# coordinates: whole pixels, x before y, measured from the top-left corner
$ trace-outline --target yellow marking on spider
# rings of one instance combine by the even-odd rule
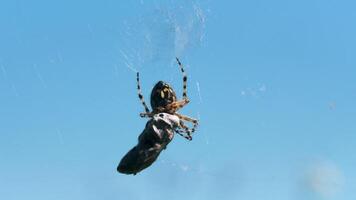
[[[164,92],[162,90],[161,92],[160,95],[161,93],[161,98],[164,98],[165,96]]]

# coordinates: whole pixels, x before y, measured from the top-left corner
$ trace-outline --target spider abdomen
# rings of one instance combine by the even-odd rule
[[[158,110],[160,108],[164,108],[168,105],[176,101],[176,95],[174,91],[170,85],[162,81],[160,81],[156,83],[156,84],[153,88],[151,94],[151,98],[150,100],[152,109],[154,110]],[[160,110],[161,112],[166,110]]]

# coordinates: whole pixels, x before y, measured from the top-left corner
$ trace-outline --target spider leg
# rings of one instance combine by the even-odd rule
[[[188,121],[194,124],[198,124],[198,120],[184,115],[178,114],[180,113],[175,113],[175,115],[176,115],[181,119],[187,121]]]
[[[183,107],[189,103],[189,99],[185,99],[183,100],[177,101],[167,105],[165,109],[167,110],[174,111],[174,112],[179,109]]]
[[[184,120],[192,123],[193,124],[193,128],[190,129],[192,133],[195,132],[196,129],[198,125],[198,120],[196,119],[191,118],[187,116],[179,114],[180,113],[175,113],[176,117],[177,116],[182,120]]]
[[[183,99],[187,99],[189,102],[187,95],[187,76],[184,69],[182,64],[178,58],[176,56],[176,59],[183,75]]]
[[[139,74],[139,72],[137,72],[137,84],[138,96],[141,102],[144,107],[145,111],[145,113],[150,113],[149,107],[148,109],[146,102],[145,104],[145,102],[144,98],[142,94],[140,83]],[[141,113],[140,116],[142,117]]]

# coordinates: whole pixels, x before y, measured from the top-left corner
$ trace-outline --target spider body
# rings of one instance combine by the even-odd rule
[[[151,101],[151,106],[153,110],[153,112],[164,112],[172,114],[176,111],[174,110],[170,110],[164,109],[168,107],[166,106],[176,101],[177,98],[175,93],[172,87],[168,84],[162,81],[160,81],[156,83],[152,90],[151,94],[150,103]]]
[[[149,110],[142,94],[141,88],[139,80],[139,74],[137,71],[137,82],[138,96],[141,102],[145,109],[145,112],[140,114],[141,117],[147,117],[152,118],[156,114],[161,113],[165,113],[172,114],[178,116],[182,120],[180,124],[180,130],[176,131],[179,134],[190,140],[192,139],[191,135],[195,130],[198,124],[198,120],[177,113],[178,110],[188,104],[189,100],[187,96],[187,77],[185,71],[181,62],[176,58],[178,64],[180,68],[183,75],[183,99],[178,101],[174,91],[170,85],[162,81],[157,82],[153,89],[152,89],[150,101],[152,109],[152,112]],[[184,125],[183,120],[189,122],[193,124],[192,129]],[[185,133],[186,135],[181,134]]]
[[[138,138],[138,144],[125,155],[120,162],[117,168],[118,172],[126,174],[135,174],[150,166],[158,157],[161,152],[170,142],[173,138],[175,132],[189,140],[193,140],[191,135],[194,131],[198,124],[198,120],[177,113],[178,110],[188,104],[189,100],[187,96],[187,77],[183,68],[183,67],[178,58],[176,58],[179,66],[183,75],[183,100],[177,100],[177,97],[172,87],[168,84],[162,81],[157,82],[153,88],[151,93],[150,100],[152,111],[148,108],[141,91],[141,88],[139,80],[139,73],[137,73],[137,84],[138,96],[146,112],[140,114],[141,117],[147,117],[151,119],[147,123],[145,128]],[[191,122],[193,125],[192,129],[185,125],[183,121]]]

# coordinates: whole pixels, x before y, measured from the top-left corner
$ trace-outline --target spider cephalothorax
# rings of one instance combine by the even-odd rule
[[[151,106],[154,112],[155,111],[164,112],[164,111],[168,113],[173,113],[176,111],[172,110],[167,110],[163,108],[165,108],[170,104],[176,101],[176,95],[174,91],[169,84],[166,83],[162,81],[159,81],[153,88],[151,94],[150,103],[151,101]]]
[[[139,98],[145,109],[145,112],[140,114],[141,117],[147,117],[152,118],[155,114],[162,113],[167,113],[175,115],[179,117],[179,119],[187,121],[193,123],[193,128],[189,128],[184,125],[183,121],[181,121],[179,130],[175,131],[180,134],[185,133],[187,134],[186,138],[190,140],[192,139],[190,135],[194,132],[198,124],[198,120],[182,115],[176,112],[178,110],[188,104],[189,100],[187,96],[187,77],[184,70],[183,66],[177,57],[176,59],[183,75],[183,100],[177,100],[176,94],[170,85],[162,81],[158,81],[152,90],[150,99],[151,101],[152,112],[151,113],[145,102],[141,90],[139,79],[139,73],[137,73],[137,84],[138,94]]]

